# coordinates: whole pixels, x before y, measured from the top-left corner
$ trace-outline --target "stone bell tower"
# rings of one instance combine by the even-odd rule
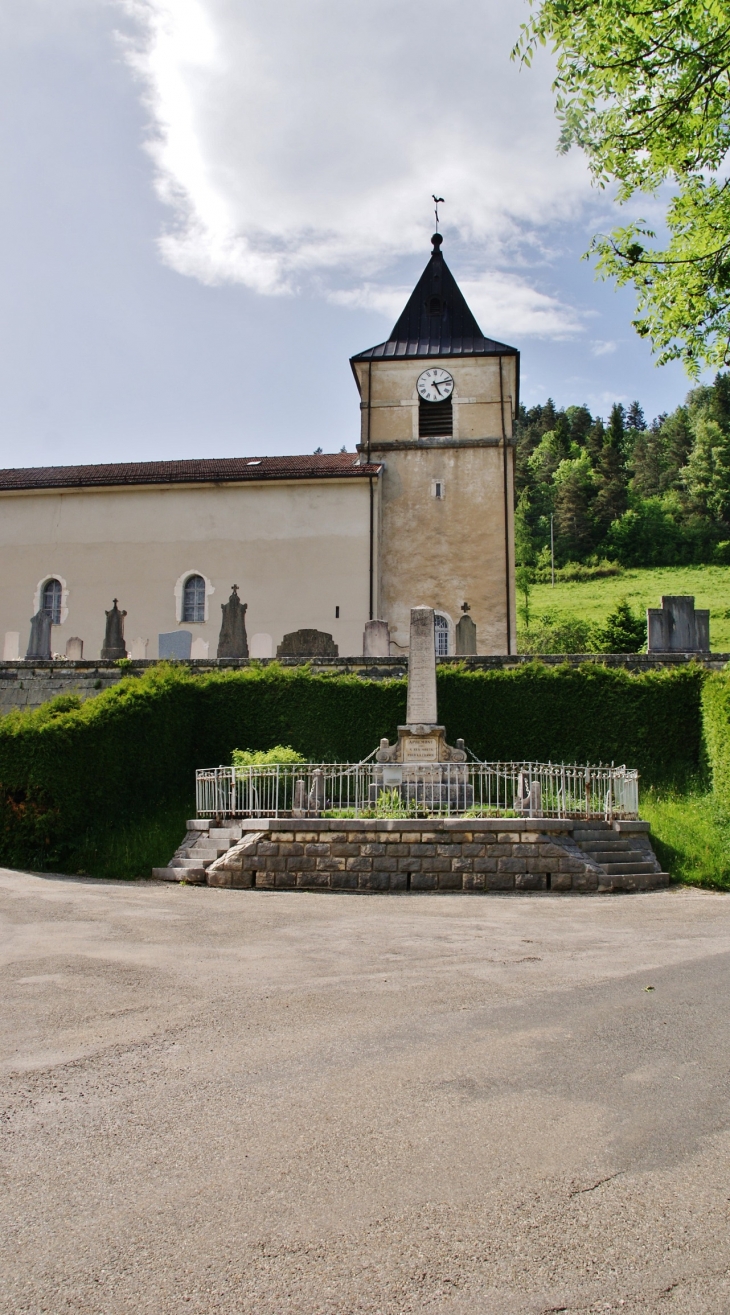
[[[434,608],[436,651],[442,654],[501,654],[515,652],[513,421],[518,407],[519,351],[483,335],[442,255],[442,236],[436,233],[429,262],[388,340],[350,359],[361,398],[361,461],[383,461],[380,498],[373,506],[373,548],[371,564],[371,616],[388,621],[393,654],[408,650],[411,607]]]

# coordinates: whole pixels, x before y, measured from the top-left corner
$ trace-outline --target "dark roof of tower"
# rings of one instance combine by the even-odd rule
[[[518,355],[518,349],[484,336],[441,252],[442,236],[436,233],[432,238],[433,252],[425,269],[387,341],[351,357],[352,362],[388,358],[406,358],[487,355]]]

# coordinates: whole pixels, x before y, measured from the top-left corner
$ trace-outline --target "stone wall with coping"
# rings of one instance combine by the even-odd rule
[[[60,659],[52,661],[16,661],[0,662],[0,714],[16,708],[36,708],[59,694],[76,693],[83,700],[113,686],[125,675],[139,675],[157,663],[150,660],[131,660],[123,673],[114,661],[91,660],[75,661]],[[685,665],[689,661],[698,661],[708,670],[722,670],[730,660],[730,654],[705,655],[668,653],[664,654],[610,655],[543,655],[538,660],[548,665],[597,663],[638,672],[654,669]],[[378,658],[351,657],[334,659],[281,659],[281,666],[292,667],[309,664],[313,671],[329,674],[353,674],[369,680],[396,679],[407,675],[408,662],[406,657]],[[497,657],[472,657],[439,659],[439,665],[463,664],[469,670],[496,670],[514,667],[537,660],[531,654]],[[219,660],[201,659],[185,663],[194,673],[237,669],[252,664],[248,661],[232,659]]]
[[[189,868],[175,878],[206,883],[210,886],[245,889],[382,892],[458,892],[473,893],[535,891],[590,893],[657,888],[668,884],[666,873],[608,875],[573,839],[573,820],[471,819],[361,821],[340,819],[283,819],[248,821],[236,828],[216,830],[209,822],[190,822],[190,828],[210,828],[208,834],[240,834],[240,839],[206,869]],[[648,823],[615,824],[626,831],[654,858],[648,838]],[[165,870],[155,869],[155,876],[164,876]]]

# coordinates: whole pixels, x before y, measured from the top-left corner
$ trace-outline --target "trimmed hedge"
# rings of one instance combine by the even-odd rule
[[[0,861],[16,866],[77,871],[81,854],[89,852],[89,833],[100,836],[94,852],[102,853],[108,838],[163,815],[180,817],[194,809],[194,768],[228,762],[234,747],[265,749],[288,744],[312,760],[358,760],[370,753],[384,734],[392,740],[406,712],[406,681],[366,681],[354,676],[316,676],[308,668],[284,669],[275,666],[193,676],[186,667],[158,666],[139,678],[126,676],[117,686],[82,704],[73,696],[62,696],[36,711],[12,713],[0,720]],[[549,668],[536,663],[506,671],[472,672],[450,667],[439,671],[439,710],[451,743],[459,736],[481,758],[622,762],[639,768],[646,784],[680,784],[700,771],[702,759],[701,693],[706,673],[698,666],[636,675],[598,665]]]
[[[703,690],[702,706],[705,738],[714,794],[723,806],[730,809],[730,680],[725,673],[712,674],[706,681]]]

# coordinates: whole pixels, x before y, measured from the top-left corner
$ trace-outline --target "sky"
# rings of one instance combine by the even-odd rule
[[[550,54],[542,52],[528,71],[509,58],[529,9],[525,0],[307,0],[3,0],[0,15],[0,466],[352,450],[358,438],[359,410],[348,357],[386,338],[430,254],[434,193],[442,197],[443,251],[484,332],[522,350],[522,399],[528,407],[551,396],[559,406],[582,403],[604,416],[614,401],[641,401],[648,419],[679,404],[690,385],[679,364],[658,368],[632,328],[633,294],[598,281],[584,254],[592,235],[626,219],[607,193],[592,189],[581,153],[557,155]],[[649,197],[633,212],[651,220],[660,213]]]

